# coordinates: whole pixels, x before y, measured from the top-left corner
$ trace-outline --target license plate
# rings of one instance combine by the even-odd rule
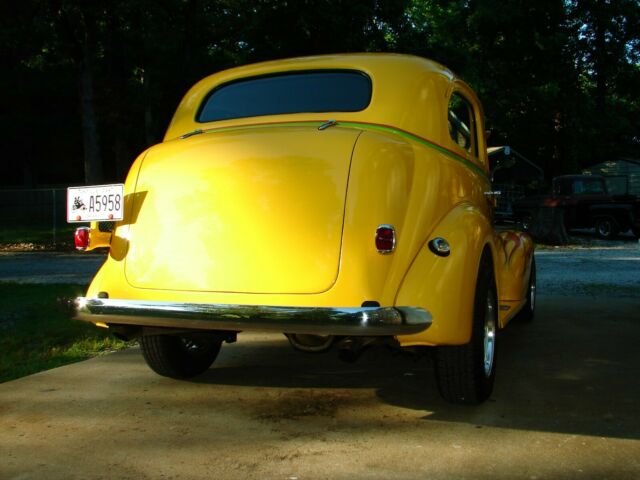
[[[123,194],[124,188],[123,184],[113,184],[85,187],[69,187],[67,190],[67,222],[114,221],[123,219],[123,205],[124,207]]]

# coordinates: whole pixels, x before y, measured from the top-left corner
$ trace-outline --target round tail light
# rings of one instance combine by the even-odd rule
[[[89,227],[81,227],[77,228],[74,234],[75,249],[83,251],[87,249],[89,245]]]
[[[375,239],[376,248],[379,253],[383,254],[387,254],[393,252],[395,248],[396,242],[396,235],[394,227],[390,225],[383,224],[379,226],[376,230]]]

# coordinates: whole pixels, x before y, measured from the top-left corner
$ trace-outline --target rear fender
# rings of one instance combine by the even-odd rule
[[[412,305],[425,307],[432,314],[433,322],[429,329],[419,334],[397,337],[402,346],[427,345],[461,345],[470,341],[475,288],[481,256],[486,246],[492,244],[493,230],[484,213],[471,204],[459,204],[450,211],[438,224],[429,236],[410,267],[400,287],[396,300],[396,305]],[[438,237],[444,238],[450,245],[450,253],[447,257],[438,256],[429,249],[429,241]]]
[[[515,315],[525,303],[531,268],[534,246],[531,236],[526,233],[513,231],[496,232],[493,245],[493,254],[499,302],[499,327],[504,327]]]
[[[141,194],[135,194],[135,185],[141,164],[148,151],[148,148],[138,156],[130,168],[124,187],[124,217],[122,221],[115,222],[112,228],[104,231],[100,229],[100,222],[90,222],[89,231],[89,244],[85,251],[89,251],[99,248],[110,248],[110,256],[123,257],[121,236],[124,228],[128,228],[128,224],[135,223],[134,204],[134,197],[139,197]]]

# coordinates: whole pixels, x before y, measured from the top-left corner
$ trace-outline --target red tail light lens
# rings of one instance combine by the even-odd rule
[[[376,229],[375,242],[377,251],[382,254],[387,254],[393,252],[395,248],[396,242],[396,236],[394,227],[390,225],[381,225]]]
[[[89,227],[81,227],[77,228],[74,234],[75,249],[83,251],[87,249],[89,245]]]

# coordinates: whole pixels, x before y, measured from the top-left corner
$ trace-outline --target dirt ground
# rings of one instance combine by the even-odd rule
[[[490,401],[479,407],[449,406],[438,397],[430,359],[399,355],[382,348],[368,350],[355,365],[340,362],[334,352],[309,356],[292,350],[282,336],[244,334],[236,344],[226,345],[213,367],[195,381],[181,382],[156,376],[146,367],[138,349],[108,355],[0,385],[0,479],[300,479],[560,479],[640,479],[640,302],[635,298],[619,299],[542,295],[536,320],[531,325],[513,324],[501,335],[496,389]]]

